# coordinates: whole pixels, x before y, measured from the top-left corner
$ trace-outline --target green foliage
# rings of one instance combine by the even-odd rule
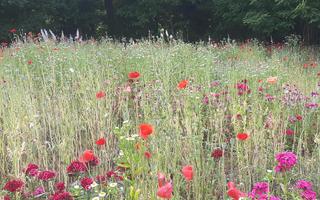
[[[244,39],[250,37],[255,37],[261,39],[268,39],[272,37],[277,40],[282,40],[286,36],[292,34],[302,35],[306,42],[319,42],[320,22],[320,2],[316,0],[211,0],[89,0],[53,0],[49,1],[43,0],[0,0],[0,39],[8,39],[13,36],[7,31],[15,27],[20,32],[38,32],[42,28],[52,29],[56,33],[63,31],[68,34],[74,34],[78,28],[86,37],[95,36],[95,37],[104,36],[106,32],[116,38],[127,37],[138,38],[148,36],[149,32],[157,36],[162,28],[175,36],[182,34],[184,39],[191,41],[196,41],[200,39],[207,39],[209,35],[217,40],[227,36],[238,39]]]

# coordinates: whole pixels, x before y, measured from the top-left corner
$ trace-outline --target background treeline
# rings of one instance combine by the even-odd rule
[[[301,35],[305,43],[320,43],[320,0],[0,0],[0,40],[8,40],[13,34],[8,31],[13,28],[17,29],[17,33],[26,32],[38,33],[41,28],[51,29],[54,33],[60,33],[62,29],[65,34],[75,34],[77,27],[85,37],[104,37],[106,32],[111,36],[118,38],[127,37],[140,38],[150,35],[159,35],[161,29],[167,29],[169,33],[188,41],[197,41],[203,39],[207,40],[209,36],[213,39],[218,40],[228,36],[235,39],[255,38],[270,41],[271,36],[274,41],[281,40],[286,36],[292,34]]]

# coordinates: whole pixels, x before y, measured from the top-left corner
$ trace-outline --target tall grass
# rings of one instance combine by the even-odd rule
[[[4,56],[0,63],[0,177],[16,177],[24,179],[23,169],[29,163],[36,163],[44,169],[55,169],[59,174],[57,179],[71,183],[75,181],[66,175],[66,166],[86,149],[93,149],[102,162],[92,175],[98,175],[112,169],[121,162],[125,162],[130,168],[131,179],[124,184],[122,195],[113,198],[129,198],[129,185],[141,191],[139,199],[156,199],[157,184],[156,173],[161,172],[172,176],[174,188],[174,199],[226,199],[226,185],[228,181],[237,182],[241,190],[249,191],[254,183],[263,180],[276,165],[275,154],[284,151],[294,151],[298,157],[298,163],[288,174],[291,180],[305,179],[313,182],[316,191],[320,193],[320,147],[319,109],[309,109],[304,106],[306,102],[319,102],[319,98],[309,96],[312,91],[319,91],[319,67],[304,69],[303,63],[318,61],[320,55],[305,48],[292,48],[288,46],[280,49],[274,48],[270,55],[263,45],[250,43],[240,46],[236,44],[227,44],[216,47],[202,44],[194,45],[180,42],[168,43],[147,41],[128,45],[104,41],[100,43],[90,41],[81,43],[17,43],[12,47],[4,50]],[[283,88],[286,84],[295,85],[302,94],[311,98],[291,106],[285,105],[283,98],[286,94]],[[146,142],[132,135],[138,134],[138,125],[145,122],[152,124],[156,130]],[[181,173],[181,168],[186,165],[194,165],[195,177],[188,186]],[[129,84],[127,75],[131,71],[140,71],[141,78],[131,86],[132,91],[127,93],[126,88]],[[234,85],[245,79],[252,93],[239,96]],[[285,192],[276,181],[272,181],[272,192],[280,196]],[[106,148],[98,148],[94,141],[102,137],[108,138]],[[223,149],[224,155],[219,159],[211,158],[211,152],[217,148]],[[297,114],[304,116],[302,121],[292,124],[288,121],[289,117]],[[177,90],[177,84],[184,79],[190,80],[186,90]],[[250,137],[245,141],[236,140],[236,134],[240,132],[250,133]],[[99,91],[106,91],[106,98],[97,101],[95,94]],[[267,84],[266,79],[271,76],[275,76],[279,79],[276,84]],[[148,161],[142,153],[148,149],[153,156]],[[288,136],[284,133],[289,128],[294,130],[294,136]],[[271,101],[266,100],[267,93],[276,98]],[[139,151],[133,147],[138,143],[142,145]],[[258,90],[260,86],[265,88],[261,95]],[[218,86],[212,86],[213,81],[219,82]],[[270,121],[270,126],[266,128],[266,121]],[[273,173],[275,180],[280,175]],[[210,103],[203,103],[207,97]],[[219,94],[219,98],[212,95]]]

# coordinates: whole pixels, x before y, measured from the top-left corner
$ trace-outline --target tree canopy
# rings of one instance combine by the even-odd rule
[[[138,38],[148,36],[148,34],[158,34],[163,28],[173,35],[182,35],[184,40],[195,41],[210,37],[217,40],[229,36],[236,39],[257,38],[263,40],[281,40],[286,36],[292,34],[301,35],[306,43],[319,43],[320,29],[320,0],[314,0],[0,0],[0,40],[7,40],[12,36],[9,30],[16,29],[17,33],[26,32],[38,33],[41,28],[50,29],[57,34],[64,30],[64,34],[75,33],[78,28],[85,37],[99,37],[105,35],[105,33],[116,38],[129,37]]]

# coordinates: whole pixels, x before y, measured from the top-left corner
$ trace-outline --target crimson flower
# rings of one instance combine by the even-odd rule
[[[291,129],[287,129],[285,132],[286,135],[290,135],[289,136],[294,134],[294,131]]]
[[[53,200],[72,200],[74,199],[70,193],[68,192],[58,192],[54,194],[48,199]]]
[[[194,175],[193,171],[193,167],[190,165],[186,165],[188,166],[184,166],[182,169],[182,173],[183,175],[187,181],[191,181],[193,178],[193,173]]]
[[[107,94],[103,91],[100,91],[96,93],[96,99],[101,99],[105,97],[106,95]]]
[[[245,133],[238,133],[237,135],[237,139],[243,141],[249,138],[249,134]]]
[[[6,183],[3,188],[3,190],[5,190],[13,193],[21,190],[24,184],[23,181],[22,181],[18,179],[14,180],[11,180],[7,182]]]
[[[136,71],[132,71],[134,72],[129,72],[128,77],[128,78],[132,80],[139,79],[140,75],[140,73]]]
[[[39,172],[38,176],[37,176],[39,180],[47,181],[51,179],[55,178],[56,174],[56,172],[49,170],[45,170],[47,171],[43,171]]]
[[[55,184],[55,188],[57,192],[58,191],[61,192],[65,190],[65,183],[63,182],[58,182]]]
[[[180,81],[178,85],[178,89],[185,89],[186,88],[188,84],[188,80],[184,80]]]
[[[81,186],[86,190],[92,189],[91,188],[91,184],[93,183],[93,179],[86,177],[80,180],[80,182]]]
[[[152,134],[153,130],[153,129],[152,125],[145,123],[142,124],[141,123],[139,127],[140,131],[140,133],[139,131],[141,137],[144,139],[146,139]]]
[[[67,173],[71,175],[73,174],[86,172],[87,171],[87,167],[86,166],[83,162],[77,161],[72,161],[70,165],[67,168]]]
[[[24,169],[25,174],[28,176],[34,177],[35,176],[38,174],[38,169],[39,169],[38,165],[31,163],[29,163],[26,169]]]
[[[213,150],[211,154],[211,158],[212,157],[216,159],[218,159],[222,157],[223,156],[223,152],[220,148],[216,148],[218,149]]]
[[[102,138],[98,139],[95,143],[100,146],[107,144],[106,143],[106,139],[105,138]]]

